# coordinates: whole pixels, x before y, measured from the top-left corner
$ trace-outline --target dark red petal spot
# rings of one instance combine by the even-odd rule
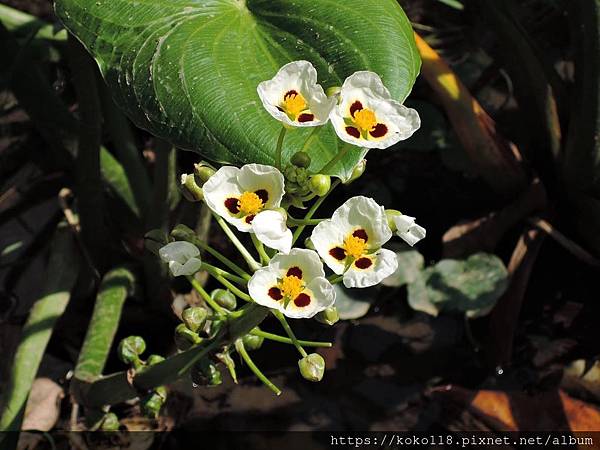
[[[302,293],[298,295],[294,301],[294,304],[298,307],[304,307],[308,306],[311,302],[311,300],[310,296],[304,293]]]
[[[355,261],[355,266],[360,269],[366,269],[372,266],[373,263],[371,259],[364,257],[363,258],[359,258],[359,259]]]
[[[340,247],[335,247],[330,250],[329,253],[332,257],[339,261],[343,260],[346,257],[346,253],[344,249]]]
[[[278,301],[282,299],[284,297],[283,296],[280,289],[276,287],[273,287],[269,289],[268,294],[272,299]]]
[[[385,124],[379,123],[369,132],[372,137],[376,138],[380,138],[384,136],[388,133],[388,128]]]
[[[227,209],[231,214],[235,214],[239,213],[238,199],[236,198],[229,198],[225,200],[224,204]]]
[[[315,117],[314,114],[307,113],[303,113],[298,116],[298,122],[302,123],[314,121]]]
[[[355,101],[350,107],[350,113],[353,118],[354,118],[356,112],[362,110],[363,108],[363,106],[361,102],[359,101]]]
[[[255,217],[255,215],[249,215],[245,217],[245,221],[247,224],[251,224]]]
[[[361,133],[360,132],[357,128],[349,126],[348,125],[345,129],[346,132],[353,137],[357,139],[358,139],[361,137]]]
[[[294,276],[298,278],[298,279],[302,279],[303,273],[301,269],[299,267],[295,266],[290,268],[289,268],[286,274],[288,276]]]
[[[299,93],[295,90],[290,90],[284,95],[284,99],[286,99],[286,100],[290,97],[299,95],[297,94]]]
[[[264,203],[262,204],[266,204],[267,203],[269,199],[269,195],[267,190],[261,189],[254,192],[261,200]]]
[[[355,230],[352,235],[355,237],[362,239],[366,242],[368,242],[368,235],[366,231],[367,230],[361,229],[357,229],[359,230]]]

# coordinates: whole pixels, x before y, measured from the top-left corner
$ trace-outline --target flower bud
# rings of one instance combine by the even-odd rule
[[[118,356],[120,360],[126,364],[132,364],[139,361],[139,356],[145,351],[146,347],[144,339],[138,336],[130,336],[121,340],[118,346]]]
[[[402,215],[402,213],[396,210],[390,209],[386,209],[385,211],[388,223],[389,226],[393,234],[397,231],[397,227],[394,218]]]
[[[350,177],[344,184],[349,184],[353,182],[362,176],[366,170],[367,160],[363,159],[355,166],[352,173]]]
[[[154,390],[146,396],[141,400],[141,409],[143,414],[148,417],[154,419],[158,418],[160,411],[166,400],[167,395],[166,390],[162,385]]]
[[[193,202],[198,202],[203,201],[204,197],[202,189],[198,184],[195,174],[182,174],[180,181],[180,189],[183,195],[188,201]]]
[[[211,298],[220,306],[231,311],[235,310],[237,305],[237,301],[235,295],[228,290],[222,289],[215,289],[210,293]]]
[[[327,175],[318,174],[310,177],[310,188],[313,193],[320,197],[326,195],[329,191],[331,187],[331,177]]]
[[[174,338],[176,346],[179,350],[184,351],[190,348],[194,345],[202,342],[202,338],[201,338],[194,332],[187,328],[185,324],[179,324],[176,328]]]
[[[159,250],[159,255],[162,261],[168,264],[169,270],[174,277],[181,276],[189,276],[194,274],[201,269],[200,250],[193,244],[186,241],[176,241],[166,245]]]
[[[217,366],[207,359],[203,359],[193,367],[190,373],[191,375],[192,381],[195,385],[202,386],[217,386],[222,383],[222,379],[221,374]]]
[[[194,164],[194,174],[201,180],[201,185],[205,183],[211,176],[215,174],[215,169],[203,162]]]
[[[149,356],[146,362],[147,367],[148,366],[151,366],[159,363],[164,361],[166,359],[165,358],[159,355],[153,354]]]
[[[116,431],[118,430],[120,426],[118,417],[113,412],[109,412],[104,416],[100,429],[103,431]]]
[[[339,321],[339,315],[336,306],[331,306],[320,312],[314,318],[319,322],[331,326]]]
[[[325,368],[325,363],[324,359],[320,355],[316,353],[312,353],[298,361],[299,368],[301,373],[302,377],[309,381],[316,382],[321,381],[323,377]]]
[[[310,238],[311,237],[307,237],[304,242],[304,247],[307,249],[312,250],[316,250],[312,241]]]
[[[207,310],[201,307],[190,307],[185,309],[182,313],[182,318],[183,322],[187,328],[193,332],[197,333],[203,329],[207,319],[208,314]]]
[[[165,245],[169,243],[169,237],[163,230],[155,229],[148,232],[144,235],[144,244],[146,249],[153,254],[158,256],[160,248],[164,247]]]
[[[263,337],[254,335],[249,333],[244,336],[243,335],[242,341],[246,350],[251,351],[257,350],[262,346],[264,339]],[[258,330],[258,327],[254,328]]]
[[[326,90],[326,94],[329,98],[330,97],[334,96],[341,92],[341,87],[337,86],[334,86],[329,88]]]
[[[305,152],[296,152],[292,157],[290,161],[293,165],[298,167],[301,168],[307,168],[309,167],[311,163],[311,159],[309,155]]]

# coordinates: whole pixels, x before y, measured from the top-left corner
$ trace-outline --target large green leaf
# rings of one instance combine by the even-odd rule
[[[326,88],[340,85],[346,77],[358,70],[371,70],[379,73],[395,98],[405,100],[421,67],[409,21],[395,0],[56,0],[56,12],[67,28],[79,38],[95,58],[118,104],[127,111],[136,124],[182,148],[193,150],[212,160],[233,163],[259,162],[273,165],[275,145],[281,125],[262,108],[255,88],[261,81],[271,78],[284,63],[300,59],[309,60],[317,67],[321,84]],[[313,143],[310,152],[313,159],[311,169],[318,170],[337,153],[338,141],[330,124]],[[284,161],[300,148],[311,130],[297,128],[285,138]],[[357,149],[333,169],[332,174],[345,175],[364,153]]]

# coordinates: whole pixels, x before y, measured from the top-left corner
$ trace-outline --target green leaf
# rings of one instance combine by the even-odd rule
[[[77,250],[71,231],[66,227],[61,227],[58,231],[52,244],[44,293],[35,303],[23,328],[21,339],[14,357],[10,375],[10,379],[2,400],[3,410],[0,419],[0,431],[20,430],[27,399],[54,326],[63,313],[70,299],[70,292],[75,283],[78,272]],[[0,436],[0,448],[4,438],[11,438],[7,432]]]
[[[470,317],[477,317],[488,313],[508,287],[508,273],[502,261],[494,255],[482,253],[471,255],[467,260],[458,260],[446,259],[424,270],[421,275],[408,287],[408,302],[413,309],[436,315],[441,311],[458,311],[466,313]]]
[[[390,287],[400,287],[406,284],[410,284],[417,280],[424,266],[424,257],[417,251],[407,246],[396,252],[398,263],[398,267],[394,274],[382,281],[382,285]]]
[[[353,320],[361,318],[367,314],[372,304],[376,299],[379,288],[375,287],[364,289],[349,289],[339,284],[333,285],[336,293],[336,298],[335,307],[337,308],[340,319],[345,320]]]
[[[118,268],[109,272],[102,280],[96,300],[93,313],[78,360],[75,371],[76,380],[91,381],[101,375],[119,324],[122,307],[134,284],[134,277],[130,271],[124,268]]]
[[[294,60],[307,59],[317,67],[320,82],[325,88],[340,86],[345,78],[358,70],[371,70],[378,73],[395,98],[403,101],[410,91],[420,68],[420,61],[409,20],[395,0],[113,0],[56,0],[56,12],[67,28],[79,38],[95,58],[117,102],[138,125],[182,148],[193,150],[212,160],[238,164],[252,162],[274,164],[275,141],[282,126],[264,110],[255,90],[259,82],[272,78],[282,65]],[[311,146],[312,170],[319,170],[337,153],[338,139],[328,124]],[[285,138],[284,162],[301,147],[311,130],[296,129]],[[365,152],[357,148],[332,169],[332,175],[346,175]]]
[[[124,202],[134,215],[140,218],[140,211],[129,180],[128,176],[123,167],[107,149],[101,147],[100,154],[101,173],[104,180],[117,197]]]

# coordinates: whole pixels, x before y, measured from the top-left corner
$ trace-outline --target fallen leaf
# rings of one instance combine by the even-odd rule
[[[38,378],[33,382],[27,403],[24,418],[22,425],[22,430],[28,430],[49,431],[53,428],[60,416],[60,404],[65,395],[62,387],[49,378]]]

